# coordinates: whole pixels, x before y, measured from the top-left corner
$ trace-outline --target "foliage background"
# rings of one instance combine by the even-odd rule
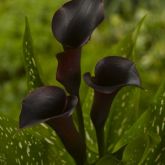
[[[17,122],[20,111],[21,103],[22,98],[26,95],[27,91],[26,79],[22,51],[22,41],[25,23],[24,20],[26,15],[28,16],[32,34],[35,54],[38,60],[41,76],[45,84],[58,84],[55,79],[55,74],[57,62],[55,55],[62,50],[61,46],[54,38],[51,31],[51,19],[54,13],[65,1],[61,0],[48,1],[44,0],[37,1],[31,0],[26,1],[18,0],[1,0],[0,3],[0,78],[0,111]],[[121,0],[105,0],[106,13],[106,17],[103,23],[95,31],[89,43],[83,48],[82,63],[82,73],[88,71],[92,71],[98,59],[111,54],[111,47],[119,42],[139,21],[145,14],[147,16],[139,34],[135,49],[135,55],[136,59],[135,62],[139,70],[143,85],[143,87],[148,90],[142,92],[140,103],[140,110],[145,111],[150,104],[152,99],[164,78],[165,68],[165,18],[165,12],[164,8],[165,4],[165,0],[151,0],[147,1],[139,0],[134,1],[128,0],[123,1]],[[87,91],[87,86],[82,82],[81,92],[82,100],[83,102]]]
[[[16,120],[18,120],[18,114],[20,110],[20,104],[22,99],[26,92],[26,86],[25,73],[23,65],[22,50],[22,40],[24,29],[24,20],[25,16],[28,16],[34,43],[34,51],[39,60],[42,77],[46,84],[55,84],[55,71],[57,63],[54,55],[62,50],[62,49],[57,41],[53,37],[51,30],[51,19],[54,12],[63,4],[63,0],[50,1],[49,3],[43,0],[39,1],[35,1],[31,0],[27,1],[16,0],[12,1],[6,0],[0,0],[0,52],[0,99],[0,111],[11,116]],[[106,19],[94,33],[90,42],[84,49],[82,62],[83,71],[92,69],[99,58],[111,54],[108,51],[112,45],[116,43],[125,36],[127,32],[135,26],[141,17],[147,14],[147,17],[139,36],[136,46],[136,56],[138,60],[136,62],[140,71],[141,78],[144,86],[148,91],[149,93],[153,94],[162,80],[164,74],[165,54],[165,50],[164,46],[165,42],[165,19],[164,21],[165,12],[163,8],[165,2],[161,0],[156,1],[152,0],[145,2],[141,0],[134,1],[134,3],[129,0],[123,1],[118,0],[116,1],[109,1],[107,0],[105,4],[106,10]],[[149,99],[144,99],[143,104],[145,105]],[[148,98],[147,92],[145,97]],[[106,54],[107,51],[110,54]]]

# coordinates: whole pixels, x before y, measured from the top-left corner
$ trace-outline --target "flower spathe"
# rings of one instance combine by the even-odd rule
[[[103,1],[101,0],[73,0],[64,4],[54,15],[52,21],[52,29],[53,33],[56,38],[64,47],[75,48],[80,47],[86,43],[89,40],[92,33],[95,28],[100,24],[104,17],[104,11],[103,6],[104,8]]]
[[[140,87],[140,79],[136,68],[134,64],[129,60],[125,58],[117,56],[108,56],[99,61],[96,65],[95,70],[95,77],[92,77],[90,73],[88,72],[84,74],[84,79],[87,84],[94,89],[99,92],[109,94],[115,91],[121,87],[129,85],[136,86]]]
[[[95,75],[93,78],[90,73],[88,73],[84,74],[84,79],[87,84],[88,85],[94,89],[94,98],[92,106],[90,116],[91,114],[91,118],[96,130],[97,138],[99,138],[99,141],[104,141],[103,137],[103,131],[106,120],[107,120],[111,105],[114,98],[120,89],[125,86],[135,86],[140,87],[140,79],[138,73],[134,64],[129,60],[125,58],[117,56],[109,56],[104,58],[98,62],[95,68]],[[101,157],[104,151],[100,151],[100,155]],[[104,144],[101,144],[99,142],[99,146]],[[98,147],[103,149],[103,147]]]
[[[47,124],[55,130],[57,134],[60,138],[64,145],[66,149],[72,156],[75,160],[77,162],[84,162],[86,156],[85,151],[85,147],[84,143],[79,134],[77,131],[72,119],[72,112],[78,101],[76,96],[66,96],[64,90],[58,87],[54,86],[46,86],[38,88],[37,89],[33,91],[23,100],[19,126],[22,128],[33,125],[34,124],[43,122]]]
[[[93,101],[98,104],[100,103],[98,102],[103,103],[102,106],[106,106],[105,102],[107,102],[107,104],[111,104],[109,103],[112,102],[113,98],[122,87],[131,85],[140,87],[140,79],[137,71],[134,64],[129,60],[125,58],[117,56],[110,56],[104,58],[98,62],[95,68],[95,77],[93,77],[88,73],[84,74],[84,79],[87,84],[94,89],[95,93],[95,99],[99,100],[101,101]],[[95,111],[100,108],[94,104],[91,112],[91,116],[93,120],[94,125],[104,125],[109,111],[110,105],[106,108],[105,108],[107,112],[103,116],[104,112],[99,109],[97,114]],[[93,118],[97,118],[99,120],[97,120]],[[101,118],[103,119],[101,121],[100,117]],[[98,98],[99,96],[100,94],[100,98]],[[100,114],[98,114],[99,112],[100,111]]]

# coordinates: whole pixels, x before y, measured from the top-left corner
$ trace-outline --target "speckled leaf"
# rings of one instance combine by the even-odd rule
[[[144,152],[146,147],[147,147],[147,138],[142,136],[141,136],[137,138],[126,146],[126,147],[123,154],[123,162],[128,165],[133,165],[138,164]]]
[[[165,110],[164,112],[165,106],[165,81],[164,81],[159,90],[154,100],[154,102],[150,108],[145,112],[144,112],[138,120],[124,135],[118,142],[114,148],[114,152],[121,148],[123,146],[127,144],[128,144],[135,139],[140,135],[152,134],[153,139],[155,139],[155,145],[149,148],[149,150],[147,154],[145,152],[145,158],[144,160],[144,154],[141,162],[141,164],[146,164],[151,165],[158,164],[163,165],[163,164],[165,161],[165,140],[164,142],[165,136],[165,130],[164,132],[165,126]],[[160,136],[161,139],[159,143],[159,138],[156,137],[159,136]]]
[[[151,122],[152,122],[150,126],[147,128],[153,131],[158,134],[161,138],[161,142],[153,147],[150,151],[145,161],[144,162],[145,165],[156,165],[154,164],[164,165],[165,161],[165,81],[164,81],[161,86],[157,93],[157,94],[154,101],[154,105],[150,108],[150,112],[147,112],[152,114],[152,118]]]
[[[96,164],[97,165],[122,165],[123,163],[115,158],[115,157],[111,155],[107,155],[105,156],[99,160]]]
[[[5,165],[5,164],[9,165],[10,164],[14,165],[19,164],[28,164],[26,163],[33,164],[43,164],[46,160],[45,156],[46,148],[45,149],[46,143],[38,136],[37,138],[35,135],[31,135],[28,131],[21,131],[17,129],[16,122],[9,120],[9,119],[2,115],[0,115],[0,160],[0,164],[2,163]]]
[[[43,137],[43,140],[47,143],[46,150],[47,148],[45,155],[46,153],[48,161],[47,160],[46,164],[51,165],[66,165],[68,164],[73,165],[75,164],[73,159],[68,153],[65,149],[61,141],[54,131],[55,130],[50,129],[46,124],[41,124],[41,125],[34,127],[33,128],[33,134],[35,134]]]
[[[47,126],[43,124],[39,126],[32,128],[34,129],[18,130],[18,128],[16,122],[8,118],[1,114],[0,115],[0,164],[6,165],[10,165],[10,164],[14,165],[31,164],[41,165],[45,164],[50,165],[64,165],[68,163],[71,165],[74,164],[74,163],[71,157],[67,154],[59,140],[56,136],[54,132]]]
[[[96,161],[93,159],[96,159],[97,151],[97,146],[95,133],[93,125],[90,119],[90,112],[92,104],[93,98],[93,90],[91,89],[89,89],[86,95],[86,97],[83,103],[83,107],[84,119],[86,131],[87,146],[89,155],[88,154],[89,158],[90,163],[91,162]]]
[[[26,72],[27,76],[28,89],[31,90],[37,87],[42,86],[42,82],[37,68],[37,62],[35,56],[34,57],[33,46],[32,39],[29,25],[28,20],[26,17],[25,22],[25,30],[23,40],[23,51],[25,67]]]
[[[116,152],[117,151],[121,148],[126,145],[130,142],[137,138],[140,135],[148,133],[148,129],[147,129],[152,123],[152,119],[153,117],[151,113],[147,113],[149,112],[147,111],[143,113],[139,119],[135,122],[131,128],[126,131],[125,132],[121,138],[116,144],[113,149],[112,152]]]
[[[118,44],[111,48],[109,52],[114,55],[121,55],[125,57],[133,59],[134,49],[139,33],[142,25],[143,25],[144,19],[145,21],[146,16],[144,16],[133,30],[130,31],[132,32],[129,32],[127,36],[121,40]]]
[[[141,135],[134,140],[126,146],[125,151],[124,149],[123,157],[122,159],[125,164],[130,165],[141,165],[146,158],[151,148],[160,142],[160,140],[159,136],[155,134],[149,135],[143,134],[145,135]]]
[[[114,100],[111,110],[109,120],[107,121],[106,128],[106,136],[107,148],[108,146],[110,151],[122,136],[126,130],[128,130],[137,119],[139,116],[139,105],[140,89],[139,89],[132,87],[127,87],[123,89],[122,89]]]

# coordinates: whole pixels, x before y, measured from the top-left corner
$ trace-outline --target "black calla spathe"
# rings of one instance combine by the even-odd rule
[[[66,3],[55,13],[53,18],[52,21],[52,29],[53,33],[56,38],[64,47],[68,47],[75,48],[80,47],[86,43],[90,38],[91,34],[96,27],[100,24],[104,17],[104,7],[103,0],[73,0]]]
[[[109,56],[104,58],[98,62],[95,68],[95,77],[92,77],[90,73],[88,72],[84,74],[84,79],[89,86],[93,88],[97,91],[103,93],[108,94],[112,93],[121,87],[129,85],[136,86],[140,87],[140,79],[138,73],[134,64],[129,60],[125,58],[117,56]]]
[[[52,86],[50,86],[44,87],[46,86],[38,88],[25,97],[22,103],[22,110],[20,116],[20,127],[23,128],[27,126],[28,126],[48,120],[53,117],[62,114],[60,113],[64,113],[65,107],[67,104],[67,96],[66,96],[64,91],[60,88]]]
[[[83,140],[77,131],[72,119],[72,112],[78,101],[77,97],[75,96],[66,96],[64,90],[58,87],[54,86],[46,86],[38,88],[37,89],[33,91],[23,100],[21,113],[20,116],[20,120],[19,124],[20,128],[22,128],[30,126],[34,124],[43,122],[47,124],[55,130],[57,134],[60,138],[64,145],[66,149],[72,156],[77,163],[78,164],[83,164],[86,158],[85,147],[84,141]]]
[[[99,152],[100,156],[102,156],[104,152],[103,141],[104,141],[103,132],[105,123],[108,117],[108,116],[112,102],[114,98],[120,89],[125,86],[135,86],[140,87],[140,79],[138,73],[134,64],[129,60],[125,58],[117,56],[109,56],[104,58],[98,62],[95,68],[95,75],[93,78],[90,73],[88,73],[84,74],[84,79],[87,84],[94,89],[94,100],[92,105],[91,114],[90,113],[91,117],[93,123],[96,130],[97,138],[98,138]]]

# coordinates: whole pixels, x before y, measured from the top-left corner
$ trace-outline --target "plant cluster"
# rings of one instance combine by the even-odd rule
[[[38,123],[46,123],[57,133],[64,145],[66,150],[68,151],[78,165],[88,164],[86,139],[83,114],[81,104],[79,90],[80,92],[81,76],[81,51],[83,47],[89,40],[93,31],[104,19],[104,4],[102,0],[79,0],[77,1],[73,0],[66,3],[57,11],[55,13],[52,20],[52,30],[55,37],[62,45],[64,50],[63,52],[57,54],[58,66],[57,68],[56,79],[58,81],[64,86],[65,90],[56,86],[42,86],[30,92],[23,100],[19,126],[22,128]],[[93,104],[92,104],[90,116],[96,132],[99,158],[101,158],[107,153],[104,134],[105,135],[104,129],[106,121],[107,120],[111,105],[114,98],[121,88],[128,86],[135,86],[140,87],[140,81],[138,73],[134,64],[126,58],[118,56],[107,56],[99,61],[96,65],[94,75],[93,77],[89,72],[84,74],[84,79],[87,85],[94,90]],[[73,113],[74,111],[76,115],[74,117]]]

